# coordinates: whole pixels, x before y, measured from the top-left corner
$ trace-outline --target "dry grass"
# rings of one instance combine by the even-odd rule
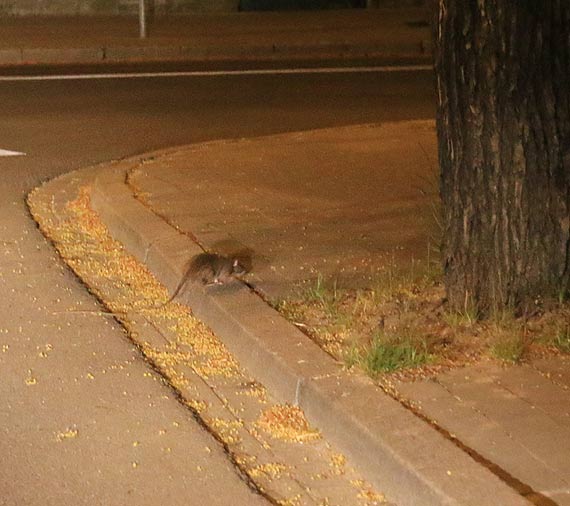
[[[402,379],[428,376],[450,368],[457,367],[483,359],[492,359],[513,364],[550,354],[570,353],[570,305],[558,303],[548,306],[539,302],[530,317],[518,318],[508,311],[481,322],[476,312],[467,308],[460,313],[449,311],[445,303],[441,275],[437,267],[426,263],[415,262],[409,269],[401,270],[389,268],[365,289],[341,289],[332,281],[319,277],[312,283],[298,289],[294,296],[276,303],[277,308],[324,349],[348,367],[357,367],[374,377],[385,373],[395,374]]]

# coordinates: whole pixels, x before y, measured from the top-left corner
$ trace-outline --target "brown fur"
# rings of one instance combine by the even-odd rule
[[[201,253],[193,257],[190,261],[182,278],[171,297],[167,303],[172,301],[188,281],[198,282],[204,285],[224,284],[232,279],[237,275],[245,274],[247,270],[240,262],[238,258],[228,257],[214,253]]]

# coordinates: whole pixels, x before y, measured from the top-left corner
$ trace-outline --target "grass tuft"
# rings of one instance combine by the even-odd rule
[[[408,338],[397,339],[392,336],[387,336],[383,334],[375,336],[370,346],[365,348],[353,346],[346,351],[344,357],[347,367],[357,366],[361,368],[370,376],[375,377],[380,373],[393,372],[402,369],[407,369],[419,367],[429,363],[431,360],[431,356],[428,352],[426,342],[422,340],[415,340]]]
[[[336,281],[330,286],[324,281],[323,277],[320,273],[314,283],[309,285],[301,294],[302,299],[305,304],[314,304],[319,306],[326,314],[332,318],[339,319],[339,310],[338,303],[341,293],[337,286]]]
[[[553,345],[561,352],[570,354],[570,324],[566,324],[565,328],[559,328],[555,336],[553,341]]]
[[[513,310],[506,309],[501,311],[497,311],[493,313],[489,320],[489,325],[487,331],[490,337],[490,343],[489,351],[492,356],[506,363],[519,364],[528,353],[531,342],[527,332],[528,330],[525,321],[516,318]]]
[[[510,338],[498,340],[491,346],[490,351],[493,356],[498,359],[508,363],[517,364],[521,362],[525,354],[526,348],[525,343],[517,336],[511,336]]]

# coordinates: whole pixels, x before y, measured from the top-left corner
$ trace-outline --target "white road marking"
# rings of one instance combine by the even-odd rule
[[[0,157],[17,156],[23,156],[26,154],[25,153],[14,151],[0,149]]]
[[[157,72],[106,73],[78,74],[45,75],[29,76],[24,75],[6,76],[0,76],[0,82],[13,81],[52,81],[75,80],[116,79],[154,78],[169,77],[208,77],[231,76],[267,75],[324,74],[372,73],[386,73],[420,71],[433,71],[432,65],[397,65],[395,66],[342,67],[306,68],[278,69],[219,70],[201,71]]]

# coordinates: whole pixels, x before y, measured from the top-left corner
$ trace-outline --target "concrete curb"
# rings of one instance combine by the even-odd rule
[[[370,482],[400,506],[472,505],[497,504],[504,506],[522,506],[530,503],[434,429],[375,386],[368,378],[343,371],[340,365],[246,287],[237,284],[231,287],[216,288],[193,287],[180,297],[224,342],[228,348],[249,371],[275,393],[281,401],[298,404],[317,427],[352,460]],[[126,249],[146,265],[171,290],[177,285],[188,257],[202,250],[190,239],[173,229],[135,198],[125,183],[126,172],[140,163],[141,158],[137,157],[114,164],[99,171],[92,191],[92,204],[116,239],[122,242]],[[171,149],[146,155],[156,157],[171,153]]]
[[[371,58],[394,57],[431,62],[431,41],[424,40],[420,42],[413,42],[396,47],[392,47],[381,44],[354,45],[347,43],[326,43],[311,45],[288,45],[270,44],[255,46],[201,46],[179,45],[135,46],[88,47],[82,48],[14,48],[0,49],[0,66],[34,65],[39,64],[86,64],[109,63],[175,61],[202,61],[206,60],[259,59],[277,60],[282,59],[307,59],[328,57],[333,58]]]
[[[17,62],[25,65],[30,64],[65,64],[63,63],[77,64],[85,62],[91,62],[100,61],[104,54],[102,49],[98,48],[26,48],[21,50],[21,61]]]
[[[5,65],[15,65],[22,64],[24,60],[23,61],[22,50],[19,48],[12,49],[0,49],[0,64]]]

